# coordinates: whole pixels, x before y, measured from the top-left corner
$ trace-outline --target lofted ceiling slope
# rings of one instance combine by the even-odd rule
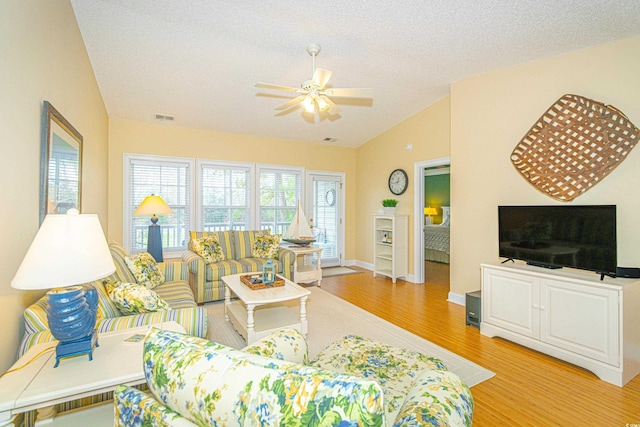
[[[449,94],[450,82],[508,66],[626,38],[640,34],[640,0],[528,0],[512,1],[490,0],[315,1],[199,0],[70,0],[77,19],[109,116],[153,123],[155,114],[174,115],[173,125],[321,143],[325,138],[336,138],[335,145],[357,147]],[[318,42],[322,48],[315,65],[332,71],[331,86],[373,88],[372,99],[334,99],[343,111],[336,117],[325,113],[310,115],[299,109],[281,115],[275,108],[297,94],[256,88],[254,83],[263,82],[296,87],[311,78],[312,68],[306,45]]]

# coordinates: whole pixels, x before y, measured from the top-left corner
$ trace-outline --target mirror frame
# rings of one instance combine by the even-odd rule
[[[77,152],[78,173],[77,174],[77,194],[75,194],[75,207],[81,212],[82,178],[82,167],[83,137],[48,101],[44,101],[43,106],[42,120],[41,139],[40,180],[40,225],[44,220],[45,216],[50,213],[58,213],[52,203],[49,203],[49,165],[53,147],[54,135],[59,138]]]

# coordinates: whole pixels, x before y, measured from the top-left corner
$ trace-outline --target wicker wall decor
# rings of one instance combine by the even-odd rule
[[[559,201],[571,201],[601,181],[621,163],[638,141],[640,130],[631,123],[625,115],[614,107],[581,96],[568,94],[563,96],[548,109],[525,135],[512,152],[511,159],[514,166],[525,179],[538,190]]]

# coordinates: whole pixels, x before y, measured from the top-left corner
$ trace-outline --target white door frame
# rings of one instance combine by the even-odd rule
[[[424,265],[424,233],[425,229],[424,222],[424,181],[423,172],[425,168],[448,165],[450,165],[450,157],[444,157],[435,159],[422,161],[414,163],[414,230],[413,234],[414,238],[414,281],[421,284],[425,282]]]
[[[305,175],[306,181],[306,187],[305,212],[312,212],[313,179],[311,178],[314,176],[323,176],[335,178],[338,178],[338,182],[340,183],[337,196],[338,197],[339,209],[338,213],[339,217],[338,232],[338,242],[337,246],[339,262],[339,266],[344,266],[345,261],[344,257],[345,251],[345,202],[346,174],[343,172],[334,172],[314,170],[307,170]]]

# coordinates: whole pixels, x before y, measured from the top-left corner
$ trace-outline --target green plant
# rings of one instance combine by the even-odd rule
[[[398,200],[392,199],[383,199],[382,202],[382,206],[385,207],[396,207]]]

